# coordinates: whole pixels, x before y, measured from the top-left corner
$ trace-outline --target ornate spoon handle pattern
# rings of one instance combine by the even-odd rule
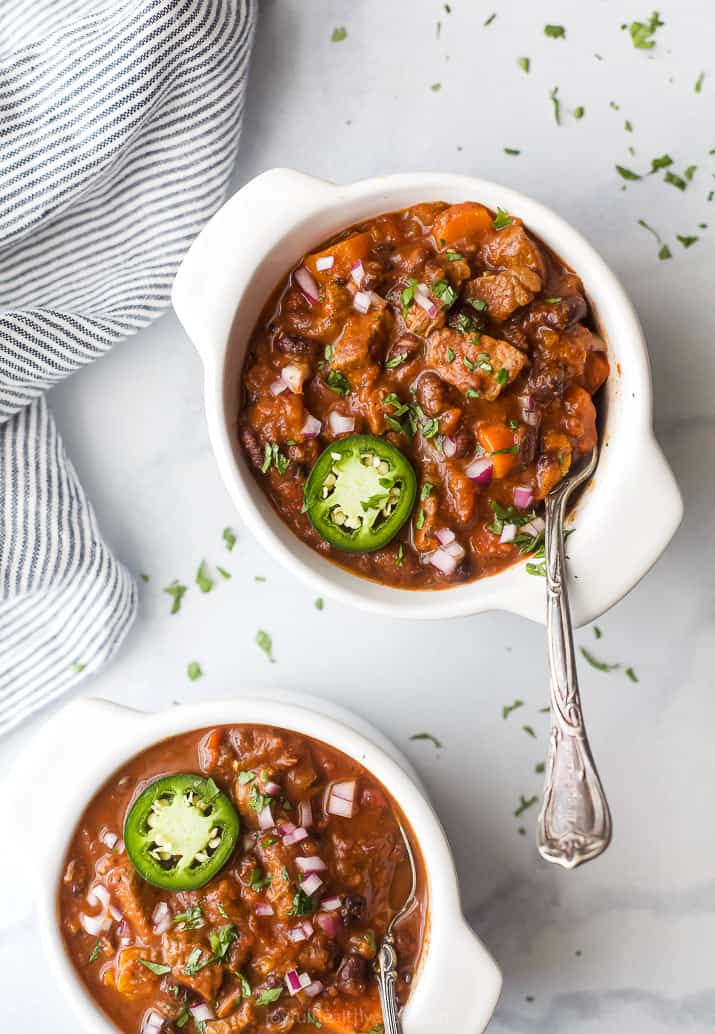
[[[600,855],[609,845],[612,831],[610,811],[589,745],[583,718],[575,659],[571,619],[565,573],[565,561],[563,528],[567,502],[573,491],[592,474],[597,462],[596,448],[587,465],[572,478],[567,479],[546,498],[545,562],[547,593],[547,630],[550,679],[551,727],[543,803],[538,821],[538,850],[545,859],[571,869]]]
[[[397,966],[397,956],[394,946],[392,934],[388,933],[383,940],[376,961],[376,978],[382,1011],[384,1030],[384,1034],[402,1034],[402,1028],[398,1013],[396,990]]]

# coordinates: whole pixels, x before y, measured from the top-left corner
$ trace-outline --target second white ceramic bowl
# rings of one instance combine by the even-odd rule
[[[273,725],[315,737],[356,759],[388,789],[406,816],[421,850],[427,876],[429,903],[429,929],[416,983],[404,1012],[404,1034],[433,1034],[438,1030],[480,1034],[488,1024],[501,990],[501,973],[462,916],[455,868],[445,834],[408,762],[385,737],[365,721],[328,701],[265,690],[231,700],[178,707],[152,715],[100,700],[77,700],[47,722],[3,785],[3,799],[10,805],[6,820],[7,843],[20,843],[27,837],[29,816],[32,828],[41,831],[26,862],[25,878],[32,882],[47,957],[81,1029],[91,1034],[116,1034],[116,1029],[81,984],[64,948],[57,917],[58,888],[69,841],[85,807],[108,778],[131,757],[160,740],[188,731],[221,724],[256,723]],[[38,778],[38,765],[52,758],[51,779]]]
[[[682,517],[682,502],[675,480],[653,435],[651,378],[645,341],[636,314],[618,280],[586,240],[555,213],[531,199],[505,187],[479,179],[439,173],[386,176],[342,186],[278,168],[257,177],[231,198],[206,226],[189,251],[176,278],[172,298],[176,312],[203,359],[205,370],[205,403],[210,436],[221,473],[242,518],[267,550],[319,593],[382,615],[403,618],[443,618],[502,608],[541,622],[545,616],[543,579],[527,575],[523,562],[494,576],[440,591],[408,591],[369,582],[324,559],[296,537],[277,515],[249,469],[237,439],[240,371],[252,330],[271,293],[304,253],[342,229],[379,214],[423,201],[479,201],[494,209],[501,207],[518,215],[581,276],[608,348],[613,373],[607,385],[603,447],[595,477],[577,507],[576,532],[569,541],[570,597],[575,624],[587,623],[618,601],[642,578],[668,544]]]

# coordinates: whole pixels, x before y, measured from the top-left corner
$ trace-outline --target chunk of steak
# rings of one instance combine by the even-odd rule
[[[512,224],[500,230],[494,230],[480,250],[480,255],[489,269],[496,270],[512,269],[526,267],[539,276],[542,281],[545,279],[546,271],[544,259],[539,247],[527,232],[519,220],[515,220]]]
[[[519,350],[506,342],[483,335],[465,335],[447,328],[436,332],[429,339],[427,349],[427,360],[443,380],[462,391],[473,390],[479,392],[480,396],[490,401],[497,398],[505,386],[517,378],[527,362],[527,357]]]
[[[542,283],[540,277],[526,266],[518,266],[495,274],[486,274],[470,281],[466,286],[465,295],[469,300],[480,299],[487,304],[487,312],[492,319],[499,321],[505,320],[517,309],[530,303],[541,289]]]

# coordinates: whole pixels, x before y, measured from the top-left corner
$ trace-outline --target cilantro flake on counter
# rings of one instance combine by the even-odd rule
[[[531,62],[529,57],[518,57],[517,60],[517,64],[519,68],[527,74],[529,74]]]
[[[195,581],[202,593],[207,593],[211,591],[215,583],[208,573],[206,562],[202,560],[198,568]]]
[[[581,646],[580,651],[585,660],[594,668],[602,672],[609,672],[620,668],[621,664],[617,663],[611,664],[601,661],[594,657],[585,647]]]
[[[223,529],[222,536],[224,542],[227,550],[232,551],[237,541],[237,536],[231,527],[227,527]]]
[[[617,164],[615,167],[620,176],[625,180],[636,181],[642,179],[641,175],[627,168]]]
[[[204,674],[198,661],[192,661],[188,663],[187,670],[188,677],[191,681],[195,681]]]
[[[409,737],[410,741],[430,741],[437,749],[441,749],[443,745],[437,737],[428,732],[422,732],[420,733],[414,734]]]
[[[526,724],[522,726],[522,729],[525,733],[533,738],[536,738],[536,733],[531,725]]]
[[[436,82],[432,84],[430,88],[432,92],[439,92],[441,89],[441,84],[440,82]]]
[[[554,39],[566,39],[566,31],[565,26],[548,24],[544,26],[544,34],[548,37]]]
[[[638,677],[633,667],[629,665],[625,672],[627,676],[632,682],[636,683],[640,682],[639,681]]]
[[[658,258],[661,260],[670,259],[672,256],[672,252],[667,244],[663,244],[660,249],[658,253]]]
[[[275,663],[275,660],[272,654],[272,637],[264,630],[258,630],[256,637],[256,643],[259,647],[267,656],[271,663]]]
[[[538,799],[536,795],[529,798],[526,798],[521,794],[519,800],[519,805],[514,812],[514,817],[518,817],[535,804]]]
[[[686,180],[669,170],[667,170],[665,174],[664,181],[674,186],[683,192],[687,186]]]
[[[336,27],[333,31],[331,37],[331,42],[335,43],[344,41],[347,37],[348,33],[345,27]]]
[[[573,114],[574,118],[579,120],[583,118],[585,114],[585,107],[581,105],[575,108]]]
[[[542,761],[536,764],[534,770],[536,774],[543,774],[545,771],[545,762]]]
[[[504,147],[504,153],[508,155],[515,156],[520,155],[521,151],[518,149],[508,147]]]
[[[69,667],[72,673],[78,674],[84,671],[86,667],[86,664],[79,662],[75,662]]]
[[[629,132],[633,132],[633,126],[631,121],[627,119],[624,123],[624,127],[625,131]]]
[[[175,579],[170,585],[163,590],[166,594],[170,595],[172,599],[171,614],[175,614],[180,610],[183,598],[189,588]]]
[[[655,46],[655,41],[653,37],[658,29],[666,24],[660,19],[658,11],[653,11],[647,22],[633,21],[630,25],[624,24],[620,27],[629,31],[633,45],[637,49],[652,50]]]
[[[497,16],[496,11],[489,16],[487,18],[483,23],[484,27],[487,27],[493,23]]]
[[[697,169],[697,165],[690,165],[685,169],[684,174],[685,179],[689,182],[691,182],[695,173]]]
[[[323,598],[317,597],[314,603],[315,609],[321,612],[324,608],[324,602]]]
[[[602,631],[599,626],[593,626],[594,635],[597,640],[602,638]]]
[[[705,77],[705,72],[702,70],[696,81],[694,87],[694,93],[701,93]]]
[[[524,706],[524,701],[517,698],[512,704],[508,705],[504,705],[502,708],[502,719],[504,720],[515,710],[519,708]]]
[[[554,88],[550,91],[549,96],[553,106],[554,117],[557,125],[561,125],[560,108],[560,102],[558,98],[558,86],[554,86]]]
[[[688,248],[700,240],[699,236],[695,235],[681,235],[679,234],[675,236],[684,248]]]

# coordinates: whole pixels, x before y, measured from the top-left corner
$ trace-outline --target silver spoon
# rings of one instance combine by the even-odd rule
[[[609,846],[612,831],[609,807],[590,749],[583,719],[576,667],[571,619],[565,574],[564,531],[563,527],[567,503],[574,490],[591,476],[597,465],[599,447],[595,447],[587,463],[562,481],[545,499],[545,561],[547,592],[547,633],[550,677],[551,728],[543,802],[538,821],[538,849],[543,858],[571,869],[600,855]]]
[[[411,872],[411,885],[410,890],[402,906],[389,922],[374,964],[384,1026],[384,1034],[402,1034],[402,1028],[398,1012],[396,988],[398,958],[394,942],[394,931],[398,924],[412,909],[416,901],[417,877],[416,865],[412,848],[404,828],[399,823],[399,827],[406,850]]]

